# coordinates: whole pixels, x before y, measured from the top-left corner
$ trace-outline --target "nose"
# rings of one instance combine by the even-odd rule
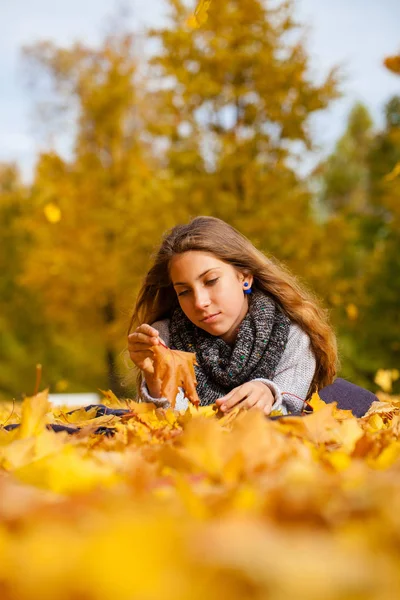
[[[202,289],[196,290],[195,289],[194,296],[194,305],[195,309],[200,310],[204,309],[205,308],[210,305],[211,301],[207,290],[203,288]]]

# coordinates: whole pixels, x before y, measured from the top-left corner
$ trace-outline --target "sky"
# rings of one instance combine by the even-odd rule
[[[322,78],[333,65],[341,65],[345,79],[342,85],[343,97],[312,120],[313,137],[320,148],[315,159],[330,152],[345,126],[346,117],[356,101],[364,102],[370,110],[377,128],[382,127],[384,104],[395,94],[400,95],[400,79],[386,70],[381,64],[385,56],[400,52],[400,0],[295,0],[298,19],[308,27],[308,48],[312,70],[316,78]],[[118,0],[15,0],[0,0],[0,162],[17,162],[26,181],[30,181],[35,160],[43,142],[34,127],[33,98],[26,84],[22,68],[21,47],[48,38],[57,44],[67,46],[77,40],[95,44],[100,40],[118,6]],[[162,24],[165,12],[165,0],[123,0],[130,10],[129,21],[133,29]]]

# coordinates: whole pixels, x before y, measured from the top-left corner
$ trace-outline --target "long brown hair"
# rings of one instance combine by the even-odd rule
[[[255,248],[249,240],[234,228],[222,220],[212,217],[200,216],[193,219],[187,224],[175,226],[165,234],[162,242],[154,257],[153,265],[148,272],[139,293],[130,324],[129,331],[143,323],[151,323],[171,316],[172,311],[178,304],[177,295],[172,285],[169,273],[170,260],[176,255],[189,251],[201,251],[210,253],[244,273],[253,275],[253,287],[269,295],[282,309],[292,322],[296,323],[308,334],[316,360],[316,369],[309,394],[331,383],[336,373],[338,363],[336,337],[329,323],[326,311],[320,307],[315,297],[299,283],[296,279],[285,267]]]

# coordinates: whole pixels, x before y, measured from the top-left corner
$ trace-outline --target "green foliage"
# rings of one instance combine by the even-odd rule
[[[354,108],[350,116],[346,132],[337,144],[334,152],[318,169],[320,180],[320,201],[330,211],[326,226],[334,221],[341,222],[342,236],[349,236],[353,243],[344,246],[338,257],[337,269],[334,277],[336,293],[330,297],[334,306],[334,316],[340,335],[344,367],[344,374],[363,385],[372,387],[376,371],[380,368],[392,369],[398,366],[400,359],[400,326],[398,312],[398,304],[400,296],[400,185],[396,166],[400,160],[400,137],[399,100],[396,96],[386,106],[386,127],[381,131],[373,132],[371,122],[365,108],[359,105]]]

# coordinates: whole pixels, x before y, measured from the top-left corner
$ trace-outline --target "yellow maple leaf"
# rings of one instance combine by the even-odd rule
[[[186,21],[186,25],[192,29],[196,29],[200,27],[205,24],[208,18],[208,12],[211,4],[211,0],[200,0],[198,3],[196,8],[194,12]]]
[[[305,428],[307,438],[315,444],[321,444],[329,442],[336,441],[337,435],[340,429],[340,424],[334,417],[335,404],[326,404],[325,407],[317,411],[302,418],[302,422]]]
[[[21,423],[18,431],[17,438],[22,439],[37,435],[43,431],[46,425],[46,415],[50,410],[50,406],[48,398],[48,389],[33,396],[25,398],[22,404],[21,415]]]
[[[315,412],[322,409],[326,407],[326,403],[322,400],[317,392],[315,392],[309,401],[309,403],[313,410]]]
[[[75,448],[67,443],[60,451],[55,454],[49,455],[34,461],[14,471],[14,475],[21,481],[59,493],[70,493],[87,491],[99,485],[110,485],[118,481],[118,477],[111,465],[101,464],[97,461],[86,456],[79,448]]]
[[[341,450],[346,453],[351,454],[355,447],[357,442],[364,434],[363,430],[355,417],[341,421],[340,428],[336,434],[335,438],[337,442],[341,443]]]
[[[381,416],[379,414],[375,413],[368,420],[368,428],[372,431],[378,431],[382,429],[384,429],[385,425],[383,420]]]

